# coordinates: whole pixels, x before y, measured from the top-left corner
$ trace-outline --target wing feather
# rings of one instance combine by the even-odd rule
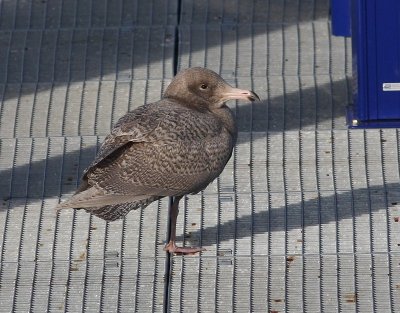
[[[89,167],[85,170],[81,184],[75,196],[93,188],[100,190],[102,194],[96,194],[96,200],[90,199],[81,200],[79,207],[89,208],[90,207],[111,206],[117,203],[140,201],[150,196],[172,196],[198,192],[203,189],[220,174],[231,155],[234,140],[229,132],[223,128],[223,123],[211,113],[198,112],[170,103],[154,103],[142,107],[125,115],[121,118],[103,143],[96,158]]]

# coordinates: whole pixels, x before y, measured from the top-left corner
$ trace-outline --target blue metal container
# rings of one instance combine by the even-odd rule
[[[351,5],[350,0],[331,0],[331,9],[332,31],[333,35],[339,36],[343,36],[347,37],[351,36]]]
[[[400,127],[400,0],[352,0],[352,42],[353,64],[353,96],[354,104],[348,109],[348,122],[350,127]]]

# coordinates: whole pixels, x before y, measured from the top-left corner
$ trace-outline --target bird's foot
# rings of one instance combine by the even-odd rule
[[[175,242],[170,241],[164,248],[164,252],[165,251],[179,255],[193,255],[202,251],[204,251],[207,249],[200,247],[180,247],[176,246]]]

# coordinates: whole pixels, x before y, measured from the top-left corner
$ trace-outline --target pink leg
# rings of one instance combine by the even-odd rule
[[[182,197],[183,196],[179,196],[174,198],[173,203],[171,206],[170,215],[171,221],[170,219],[171,224],[170,239],[168,243],[164,248],[164,251],[171,253],[186,255],[192,255],[205,250],[204,248],[198,247],[180,247],[176,246],[176,224],[177,218],[179,211],[179,202]]]

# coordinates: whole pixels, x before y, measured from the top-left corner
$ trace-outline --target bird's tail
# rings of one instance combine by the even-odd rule
[[[138,195],[134,196],[130,195],[103,194],[105,193],[95,187],[91,187],[76,194],[66,201],[57,205],[55,209],[58,210],[69,208],[76,209],[84,209],[88,212],[93,214],[107,221],[112,221],[123,217],[131,210],[145,207],[152,202],[161,198],[160,196]]]
[[[106,221],[113,221],[125,217],[131,210],[142,209],[149,205],[152,202],[157,200],[162,197],[156,196],[151,196],[146,199],[141,200],[133,202],[128,202],[119,204],[102,206],[102,207],[85,208],[86,211]]]

